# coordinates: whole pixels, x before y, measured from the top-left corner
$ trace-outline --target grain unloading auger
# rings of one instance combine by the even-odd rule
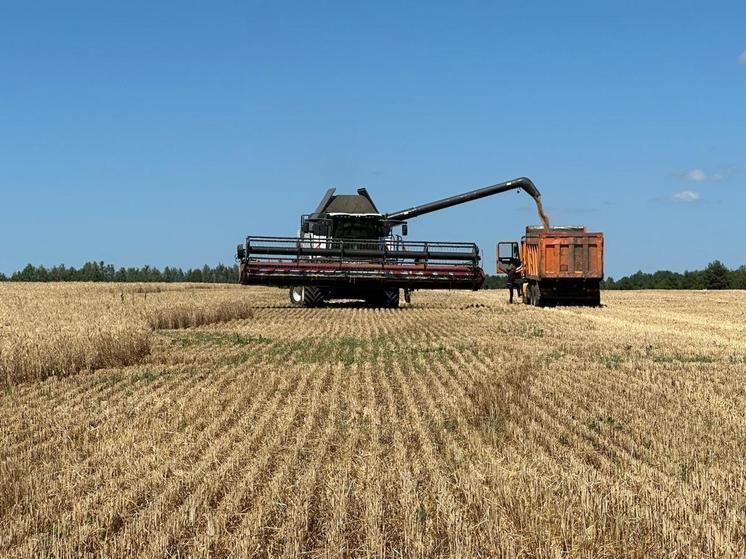
[[[529,178],[519,178],[395,212],[381,214],[365,188],[358,189],[357,195],[336,195],[333,188],[328,190],[313,213],[302,216],[299,237],[249,236],[238,248],[240,283],[247,285],[264,285],[290,288],[290,300],[294,305],[317,306],[330,299],[359,299],[375,306],[398,307],[400,288],[408,301],[412,291],[418,289],[480,289],[486,276],[480,265],[480,251],[475,243],[406,241],[408,219],[500,193],[520,189],[532,196],[541,209],[540,193]]]

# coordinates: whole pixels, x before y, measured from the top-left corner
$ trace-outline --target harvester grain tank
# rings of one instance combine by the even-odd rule
[[[576,305],[598,306],[600,302],[600,283],[603,278],[604,238],[602,233],[586,231],[585,227],[555,227],[548,229],[541,227],[527,227],[519,247],[515,242],[498,242],[498,271],[504,270],[511,261],[519,261],[522,265],[521,279],[523,283],[524,302],[535,306]]]
[[[298,237],[267,237],[249,236],[238,248],[240,283],[247,285],[266,285],[290,288],[290,301],[295,305],[316,306],[332,299],[361,299],[375,306],[398,307],[400,290],[404,290],[405,298],[409,300],[411,292],[417,289],[480,289],[486,276],[480,265],[480,253],[476,243],[421,241],[406,241],[408,219],[485,197],[513,190],[524,190],[540,204],[540,192],[528,178],[519,178],[391,213],[381,213],[366,190],[362,188],[354,195],[336,194],[335,189],[329,189],[313,213],[301,216],[300,231]]]

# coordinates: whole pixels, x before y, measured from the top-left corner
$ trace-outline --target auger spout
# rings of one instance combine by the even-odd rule
[[[528,193],[533,199],[540,203],[540,192],[531,180],[525,177],[521,177],[516,179],[489,186],[421,205],[398,211],[386,214],[385,217],[391,220],[405,220],[436,211],[496,194],[512,190],[521,189]]]

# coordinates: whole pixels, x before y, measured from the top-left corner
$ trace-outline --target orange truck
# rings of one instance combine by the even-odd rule
[[[602,233],[586,231],[585,227],[556,227],[546,230],[541,227],[527,227],[525,235],[519,244],[515,242],[499,242],[497,246],[497,271],[505,273],[511,263],[518,267],[520,281],[522,285],[524,303],[536,306],[572,305],[600,306],[600,283],[603,278],[604,237]]]

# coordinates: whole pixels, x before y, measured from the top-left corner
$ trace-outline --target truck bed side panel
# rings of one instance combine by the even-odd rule
[[[524,237],[522,245],[524,266],[526,266],[526,275],[533,279],[603,279],[603,235],[599,233],[588,233],[584,231],[562,232],[550,232],[531,232]]]

